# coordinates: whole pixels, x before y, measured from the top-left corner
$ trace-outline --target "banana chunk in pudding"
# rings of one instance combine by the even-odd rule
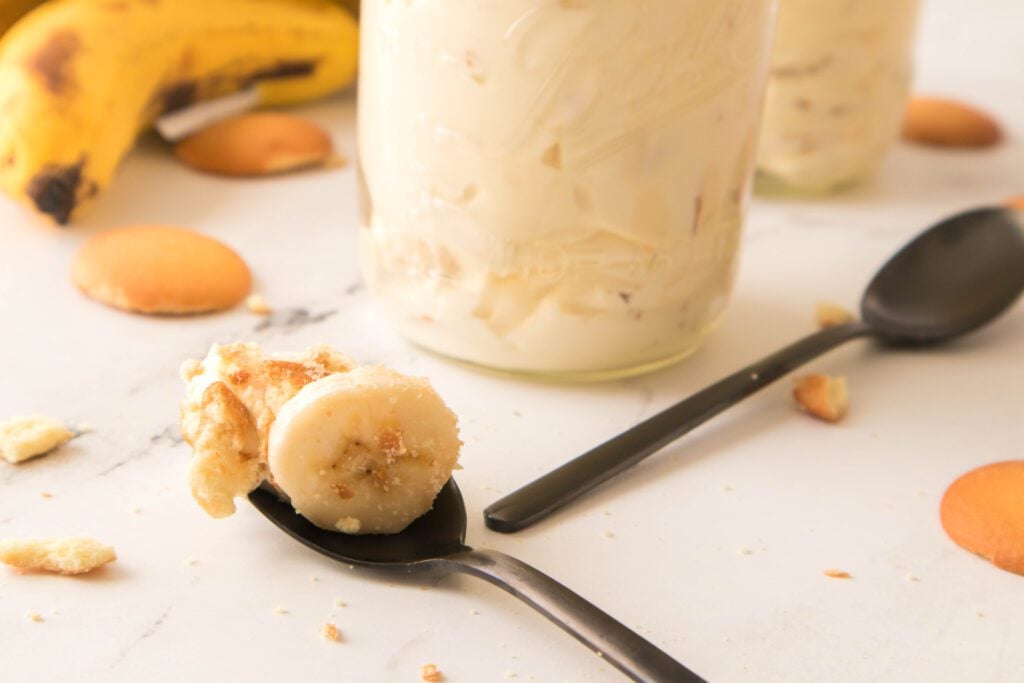
[[[189,387],[181,411],[181,432],[194,451],[189,477],[194,498],[212,517],[225,517],[235,512],[234,498],[245,495],[266,479],[288,497],[299,513],[321,528],[356,534],[397,533],[432,507],[434,498],[457,467],[461,445],[456,417],[425,379],[409,377],[382,367],[360,366],[326,346],[314,346],[302,354],[269,356],[254,344],[214,345],[205,361],[187,361],[181,371]]]

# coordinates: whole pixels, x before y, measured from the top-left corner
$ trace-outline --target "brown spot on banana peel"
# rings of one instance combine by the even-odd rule
[[[160,112],[160,115],[167,114],[187,107],[195,103],[199,98],[199,88],[196,80],[186,80],[160,89],[152,99],[156,111]]]
[[[201,79],[190,78],[175,82],[158,89],[150,99],[149,111],[155,112],[154,116],[160,116],[174,112],[208,98],[211,91],[221,93],[242,89],[256,83],[268,80],[307,77],[316,72],[317,60],[284,60],[262,69],[241,75],[211,74]]]
[[[29,59],[26,66],[29,72],[35,74],[50,93],[57,96],[68,94],[75,86],[71,65],[73,60],[81,45],[80,37],[73,30],[63,29],[53,32],[37,51]]]
[[[309,76],[316,72],[317,64],[316,60],[282,60],[271,66],[251,73],[243,82],[246,86],[260,81],[282,78],[293,78]]]
[[[32,177],[26,189],[26,193],[40,212],[50,216],[58,225],[66,225],[79,200],[79,191],[83,184],[82,170],[85,164],[84,158],[78,162],[70,165],[48,165]],[[95,183],[89,181],[84,196],[94,195],[98,189]]]

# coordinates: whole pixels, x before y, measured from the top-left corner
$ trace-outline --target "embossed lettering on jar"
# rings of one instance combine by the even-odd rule
[[[722,313],[731,288],[756,141],[775,0],[448,0],[444,2],[363,0],[359,135],[363,187],[361,243],[364,270],[373,292],[408,338],[440,353],[466,361],[514,371],[584,376],[636,372],[674,361],[692,351]]]

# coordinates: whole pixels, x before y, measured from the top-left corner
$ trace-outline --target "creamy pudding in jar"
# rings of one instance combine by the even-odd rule
[[[505,370],[582,376],[632,373],[671,362],[693,351],[723,311],[730,293],[753,160],[774,14],[774,0],[364,0],[359,105],[359,144],[363,187],[361,245],[364,270],[371,289],[409,340],[457,359]]]
[[[789,190],[808,193],[824,193],[853,184],[874,172],[897,137],[910,84],[912,56],[919,0],[780,0],[778,27],[772,60],[758,160],[759,185],[769,190]]]

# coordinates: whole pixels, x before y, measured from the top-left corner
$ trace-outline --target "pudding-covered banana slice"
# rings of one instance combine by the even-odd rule
[[[382,367],[362,366],[343,374],[330,375],[306,385],[283,406],[269,432],[268,462],[273,483],[288,496],[297,511],[319,527],[355,534],[397,533],[431,508],[435,497],[457,466],[461,444],[456,417],[425,379],[408,377]]]

